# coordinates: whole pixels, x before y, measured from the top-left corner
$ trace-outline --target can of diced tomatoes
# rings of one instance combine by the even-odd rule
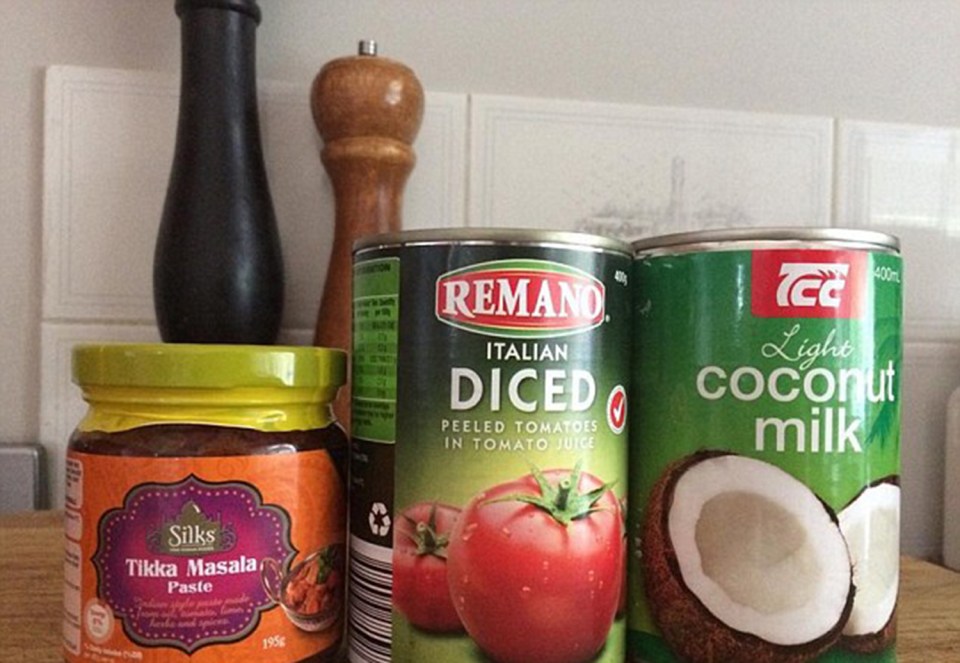
[[[631,544],[628,646],[631,662],[704,663],[719,661],[868,663],[894,661],[899,563],[902,267],[897,239],[877,232],[831,229],[751,229],[670,235],[636,242],[632,414],[641,424],[632,428],[628,527]]]
[[[599,237],[573,233],[491,229],[409,232],[361,240],[354,253],[349,657],[353,662],[487,661],[537,663],[622,662],[625,654],[622,603],[625,580],[624,500],[626,493],[627,412],[630,348],[629,245]]]

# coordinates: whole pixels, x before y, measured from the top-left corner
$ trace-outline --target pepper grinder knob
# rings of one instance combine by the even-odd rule
[[[424,99],[423,88],[413,71],[402,63],[377,55],[376,41],[364,40],[359,43],[358,55],[336,59],[325,64],[314,79],[311,91],[311,108],[315,124],[324,143],[321,160],[331,180],[335,198],[335,221],[333,246],[313,339],[316,345],[350,350],[352,290],[352,248],[354,241],[363,236],[400,230],[404,186],[415,164],[415,156],[412,146],[422,122]],[[349,431],[349,388],[341,390],[333,409]]]

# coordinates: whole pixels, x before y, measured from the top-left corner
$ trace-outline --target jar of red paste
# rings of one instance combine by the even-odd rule
[[[341,642],[343,622],[346,514],[346,437],[334,420],[330,404],[345,379],[345,355],[339,350],[299,347],[169,344],[77,346],[73,354],[73,376],[90,408],[71,439],[67,456],[64,654],[66,661],[324,661],[333,659]]]

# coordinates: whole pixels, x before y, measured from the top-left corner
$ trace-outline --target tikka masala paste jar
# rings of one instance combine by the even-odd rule
[[[283,662],[332,660],[342,640],[344,600],[346,508],[346,437],[334,420],[330,404],[345,379],[345,354],[337,350],[301,347],[172,344],[80,345],[73,352],[73,376],[90,408],[71,439],[67,456],[64,654],[66,661],[258,661]]]

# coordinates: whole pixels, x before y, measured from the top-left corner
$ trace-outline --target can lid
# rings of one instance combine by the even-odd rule
[[[900,252],[900,240],[893,235],[871,230],[838,228],[796,227],[753,227],[697,231],[669,234],[640,239],[632,243],[634,252],[643,252],[655,249],[670,249],[674,250],[706,248],[710,245],[714,245],[735,242],[807,242],[846,245],[891,252]]]
[[[203,389],[262,388],[282,388],[291,387],[324,390],[344,385],[346,377],[346,359],[343,350],[309,347],[156,343],[152,344],[84,344],[73,347],[72,380],[80,386]]]
[[[630,245],[623,241],[597,235],[572,231],[547,231],[532,229],[488,227],[490,228],[466,228],[413,230],[365,236],[355,241],[353,248],[354,254],[366,250],[399,246],[450,245],[503,245],[526,246],[560,246],[588,251],[604,251],[622,253],[630,255]]]

